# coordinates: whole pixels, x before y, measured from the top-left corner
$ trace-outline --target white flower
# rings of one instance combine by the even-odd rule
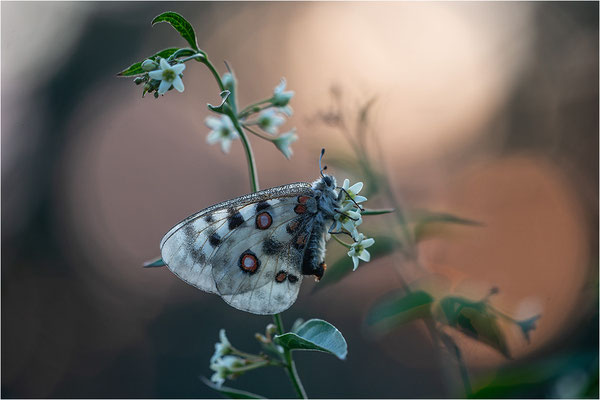
[[[273,140],[273,142],[278,149],[282,152],[287,159],[290,159],[293,153],[292,149],[291,149],[290,145],[298,139],[298,137],[295,132],[295,128],[288,132],[281,135]]]
[[[352,210],[354,204],[350,203],[345,205],[334,215],[335,225],[332,231],[339,231],[342,227],[354,237],[358,233],[356,229],[362,222],[362,217],[360,212]]]
[[[244,365],[244,360],[236,356],[226,355],[227,356],[220,357],[213,361],[211,360],[210,369],[216,372],[211,376],[211,381],[215,383],[219,388],[225,381],[225,380],[235,372],[234,368],[240,367]]]
[[[258,117],[257,122],[260,128],[269,134],[276,135],[278,131],[278,127],[285,122],[285,118],[277,114],[275,110],[271,109],[267,109],[260,113]]]
[[[218,358],[220,358],[225,355],[229,354],[232,348],[231,344],[226,336],[224,328],[219,331],[220,342],[215,343],[215,352],[211,358],[210,363],[212,364],[216,362]]]
[[[350,251],[346,254],[352,258],[354,266],[353,271],[357,268],[359,263],[359,259],[367,262],[370,261],[370,253],[366,249],[374,244],[375,240],[372,238],[365,239],[364,235],[360,232],[356,237],[356,242],[352,244]]]
[[[363,186],[363,182],[358,182],[350,187],[349,184],[349,180],[345,179],[342,186],[345,192],[343,204],[350,203],[352,204],[357,203],[357,204],[363,202],[367,200],[367,198],[363,196],[359,196],[358,193],[362,190]]]
[[[224,153],[228,153],[231,146],[231,142],[235,139],[239,137],[230,118],[225,115],[221,115],[220,118],[210,116],[206,118],[205,123],[211,130],[206,139],[209,144],[214,144],[220,141],[222,150]]]
[[[185,68],[185,64],[180,63],[172,66],[164,59],[160,59],[160,69],[149,72],[149,76],[151,79],[160,80],[161,82],[158,89],[158,94],[163,94],[173,86],[177,90],[180,92],[184,92],[184,85],[180,76]]]
[[[285,78],[282,78],[280,83],[274,90],[274,94],[272,100],[272,104],[277,107],[286,107],[293,96],[295,92],[291,91],[284,91],[286,86],[286,82]]]

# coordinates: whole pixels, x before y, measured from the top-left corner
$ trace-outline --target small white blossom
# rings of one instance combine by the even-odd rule
[[[363,202],[367,200],[367,198],[363,196],[359,196],[358,193],[362,190],[363,186],[363,182],[358,182],[351,186],[349,184],[349,180],[345,179],[343,183],[342,187],[345,191],[344,200],[344,204],[349,203],[353,203],[351,204],[358,203],[356,204]],[[354,200],[354,202],[351,201]]]
[[[217,359],[221,357],[230,353],[232,348],[231,344],[226,336],[224,328],[219,331],[220,342],[215,343],[215,352],[211,358],[210,362],[211,364],[215,363]]]
[[[352,244],[350,251],[346,254],[352,258],[354,266],[353,271],[357,268],[359,263],[359,259],[367,262],[370,261],[370,253],[366,249],[374,244],[375,240],[372,238],[365,239],[364,234],[360,233],[355,238],[356,242]]]
[[[285,78],[282,78],[280,83],[274,90],[274,94],[272,100],[272,104],[277,107],[286,107],[293,96],[295,92],[291,91],[284,91],[286,86],[286,82]]]
[[[361,213],[352,209],[354,205],[351,203],[345,205],[334,215],[335,225],[332,231],[339,231],[342,227],[354,237],[358,233],[357,228],[362,222],[362,218]]]
[[[209,144],[214,144],[220,141],[222,150],[224,153],[228,153],[231,146],[231,142],[235,139],[239,137],[230,118],[225,115],[221,115],[220,118],[210,116],[206,118],[205,123],[211,130],[206,139]]]
[[[278,115],[276,111],[272,109],[267,109],[260,113],[258,117],[257,122],[260,128],[269,134],[276,135],[278,131],[279,126],[283,124],[286,120],[282,116]]]
[[[211,381],[215,383],[220,388],[225,381],[225,380],[232,375],[236,371],[233,369],[240,367],[244,365],[244,360],[239,357],[231,355],[225,355],[227,356],[220,357],[211,362],[210,369],[216,372],[211,376]]]
[[[180,92],[184,92],[184,85],[180,76],[185,68],[185,64],[181,63],[172,66],[164,59],[160,59],[160,69],[149,72],[149,76],[151,79],[160,80],[161,82],[158,89],[158,94],[163,94],[173,86],[177,90]]]
[[[283,154],[289,160],[293,154],[293,152],[290,145],[298,139],[298,137],[295,132],[295,128],[288,132],[283,134],[273,140],[273,142],[275,145]]]

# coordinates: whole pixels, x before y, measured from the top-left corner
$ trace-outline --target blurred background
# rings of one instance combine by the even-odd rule
[[[484,223],[481,227],[449,226],[417,243],[425,275],[442,277],[452,292],[481,297],[494,286],[500,291],[491,301],[501,311],[519,318],[542,314],[528,344],[515,326],[503,325],[512,358],[461,334],[453,335],[463,352],[474,386],[482,395],[506,397],[598,397],[598,3],[419,3],[321,3],[1,2],[2,101],[2,397],[217,397],[198,377],[211,375],[208,365],[221,327],[236,347],[256,353],[259,349],[253,333],[262,332],[271,319],[234,310],[218,297],[198,291],[163,268],[143,269],[141,263],[159,255],[158,243],[166,231],[184,217],[210,205],[250,191],[243,150],[237,141],[228,156],[205,143],[207,103],[219,103],[218,88],[207,70],[199,63],[187,63],[184,92],[144,98],[131,79],[117,79],[115,73],[163,48],[186,44],[166,23],[150,27],[151,18],[166,10],[178,11],[194,25],[200,46],[223,74],[225,59],[238,75],[241,105],[269,96],[283,75],[296,94],[291,103],[295,112],[286,127],[296,126],[300,139],[293,145],[294,157],[288,162],[269,143],[252,138],[262,188],[317,178],[319,148],[326,147],[332,159],[349,148],[343,134],[318,120],[340,98],[350,120],[359,107],[372,98],[370,125],[383,149],[377,158],[403,208],[446,212]],[[460,384],[451,378],[420,321],[375,338],[363,327],[366,314],[379,297],[401,285],[392,265],[397,256],[389,253],[320,291],[308,278],[295,305],[282,315],[287,327],[297,318],[323,318],[339,328],[350,345],[346,362],[321,353],[296,353],[295,359],[309,395],[316,398],[388,398],[461,396]],[[273,397],[294,396],[283,370],[266,369],[246,374],[229,385]],[[338,179],[367,180],[362,176],[351,176],[332,162],[330,170]],[[386,217],[365,217],[364,228],[380,226]],[[406,279],[412,282],[423,276],[407,268]],[[331,241],[329,259],[344,249]],[[370,206],[389,207],[383,199]]]

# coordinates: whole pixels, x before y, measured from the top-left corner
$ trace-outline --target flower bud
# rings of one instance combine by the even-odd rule
[[[223,85],[225,90],[228,90],[233,91],[235,88],[235,78],[232,73],[227,72],[223,75],[222,80]]]
[[[137,85],[141,84],[141,83],[145,82],[145,78],[143,77],[137,77],[134,79],[134,83]]]
[[[157,69],[159,65],[155,61],[148,59],[146,59],[143,63],[142,61],[141,67],[143,70],[147,72],[152,71]]]

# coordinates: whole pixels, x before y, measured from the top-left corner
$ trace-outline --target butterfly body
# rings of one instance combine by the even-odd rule
[[[229,304],[238,309],[258,314],[273,314],[283,311],[293,304],[298,294],[303,275],[314,275],[320,280],[324,271],[326,233],[341,202],[341,196],[336,190],[335,178],[324,175],[313,183],[293,183],[242,196],[207,208],[185,219],[170,230],[161,240],[161,255],[169,269],[186,282],[204,291],[218,294]]]

